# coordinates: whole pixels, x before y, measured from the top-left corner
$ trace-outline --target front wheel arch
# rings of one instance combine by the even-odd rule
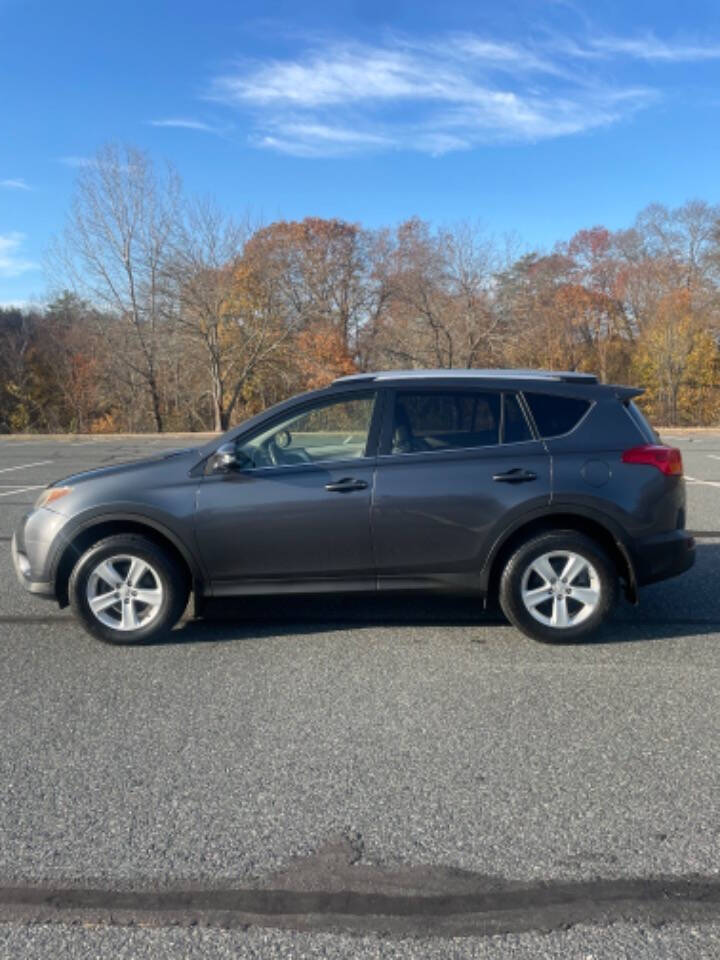
[[[188,558],[168,536],[154,526],[135,520],[114,519],[97,521],[81,529],[64,548],[58,560],[54,578],[56,598],[61,608],[69,605],[68,585],[72,571],[79,558],[94,544],[108,537],[123,534],[136,534],[146,538],[167,551],[187,577],[187,585],[197,593],[200,580],[199,572]]]
[[[72,611],[88,633],[101,640],[114,644],[139,644],[153,642],[167,634],[179,620],[187,604],[190,585],[176,557],[166,547],[142,535],[125,531],[103,538],[89,546],[79,558],[71,573],[68,589]]]

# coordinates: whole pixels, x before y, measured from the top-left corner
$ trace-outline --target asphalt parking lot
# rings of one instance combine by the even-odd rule
[[[169,642],[142,648],[111,648],[87,637],[67,612],[25,594],[14,580],[9,553],[11,528],[48,481],[86,468],[187,444],[175,438],[0,439],[0,957],[220,957],[695,958],[720,956],[720,434],[690,432],[666,437],[683,448],[689,495],[688,526],[698,534],[698,563],[686,576],[645,589],[639,609],[624,604],[596,641],[553,647],[532,642],[467,600],[292,600],[247,602],[227,616],[180,623]],[[13,917],[11,890],[31,885],[68,897],[67,890],[96,893],[60,920],[49,903],[46,924]],[[184,894],[201,889],[208,910],[189,918]],[[436,897],[440,921],[429,921],[422,897]],[[263,925],[246,921],[253,912],[264,917]]]

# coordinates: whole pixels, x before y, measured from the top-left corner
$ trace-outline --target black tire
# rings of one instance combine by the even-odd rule
[[[190,586],[187,572],[170,553],[149,539],[137,534],[121,534],[108,537],[89,547],[76,563],[69,580],[69,598],[72,609],[88,633],[105,642],[122,645],[147,643],[158,639],[170,631],[186,608]],[[93,572],[103,560],[124,555],[138,558],[151,566],[152,583],[158,580],[162,596],[149,622],[141,623],[137,629],[117,629],[99,620],[90,607],[88,596],[88,584]],[[123,604],[119,602],[106,613],[108,620],[118,616],[118,628]],[[150,608],[133,599],[133,608],[146,613]]]
[[[607,618],[615,606],[617,595],[617,572],[615,566],[602,548],[588,536],[570,530],[549,532],[529,540],[518,547],[510,557],[501,575],[499,598],[502,610],[511,623],[529,637],[546,642],[566,642],[582,639],[595,632]],[[599,597],[591,613],[579,622],[568,626],[556,626],[542,623],[531,614],[522,597],[523,578],[528,575],[527,585],[529,590],[533,581],[539,590],[543,583],[541,579],[531,580],[537,574],[529,573],[531,565],[545,554],[561,553],[565,551],[576,554],[591,564],[596,574],[599,587]],[[548,587],[548,600],[535,607],[543,616],[551,617],[553,609],[553,595]],[[569,595],[563,602],[572,619],[574,609],[577,617],[583,607]],[[557,576],[557,583],[553,580],[552,589],[562,590],[561,581]],[[550,562],[560,570],[560,557]]]

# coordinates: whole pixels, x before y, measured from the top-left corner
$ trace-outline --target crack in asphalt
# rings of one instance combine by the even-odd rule
[[[0,886],[0,922],[154,926],[271,927],[309,931],[338,931],[409,936],[475,936],[564,929],[580,923],[606,925],[620,920],[652,923],[708,921],[720,919],[720,878],[696,875],[643,877],[524,883],[441,865],[383,867],[362,862],[365,850],[361,834],[348,831],[311,855],[293,860],[286,868],[246,886],[222,885],[164,888],[147,884],[144,889],[86,885],[50,886],[30,883]]]
[[[375,885],[380,889],[333,889],[247,888],[176,890],[114,890],[99,888],[21,886],[0,888],[0,922],[118,925],[127,926],[209,926],[225,928],[260,926],[312,931],[345,931],[358,934],[381,933],[410,936],[474,936],[563,929],[583,922],[603,926],[620,920],[652,923],[709,921],[720,919],[720,881],[715,877],[668,877],[612,879],[576,882],[540,882],[530,885],[513,884],[490,877],[442,868],[409,868],[397,872],[365,867],[364,887]],[[445,880],[456,892],[436,892]]]

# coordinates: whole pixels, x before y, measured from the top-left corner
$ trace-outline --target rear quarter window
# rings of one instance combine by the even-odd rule
[[[525,398],[536,424],[540,436],[544,438],[559,436],[570,432],[580,421],[590,407],[590,402],[581,398],[550,394],[524,393]]]
[[[659,437],[642,412],[633,401],[627,401],[624,405],[628,414],[646,442],[650,444],[658,443]]]

